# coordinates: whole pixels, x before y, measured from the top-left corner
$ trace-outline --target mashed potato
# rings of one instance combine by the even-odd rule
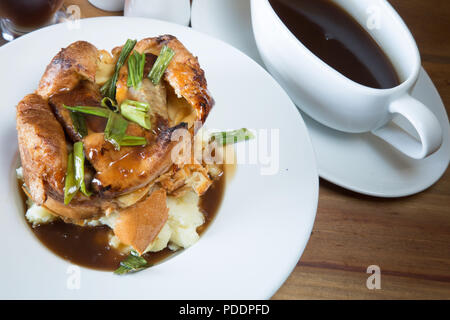
[[[204,215],[199,211],[199,197],[194,191],[190,191],[178,198],[168,197],[167,200],[167,205],[169,209],[169,216],[168,220],[156,238],[147,248],[144,252],[154,252],[162,250],[169,245],[170,249],[175,250],[179,248],[188,248],[198,241],[199,237],[196,229],[204,223],[205,221]]]
[[[57,217],[50,212],[50,211],[45,208],[35,204],[31,199],[27,199],[26,203],[28,207],[26,214],[26,219],[34,226],[40,224],[45,224],[54,221]],[[20,167],[16,169],[16,175],[18,180],[24,181],[23,173],[23,169],[24,168]]]
[[[34,226],[40,224],[44,224],[49,223],[55,220],[56,218],[58,218],[45,208],[37,205],[30,200],[27,200],[28,209],[26,213],[26,217],[29,222]]]

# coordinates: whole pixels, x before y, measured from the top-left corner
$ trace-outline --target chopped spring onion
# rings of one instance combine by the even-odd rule
[[[136,101],[129,100],[125,100],[120,107],[120,111],[123,116],[128,120],[132,121],[138,124],[142,127],[148,130],[151,128],[150,118],[148,112],[149,108],[150,108],[149,104]]]
[[[75,176],[74,161],[74,155],[71,151],[71,153],[69,153],[68,158],[67,169],[65,178],[64,199],[64,205],[68,205],[74,196],[77,192],[79,188],[76,182]]]
[[[148,262],[135,251],[133,249],[126,259],[120,262],[120,267],[114,271],[115,274],[120,275],[139,271],[147,268],[151,266]]]
[[[72,107],[64,105],[63,105],[66,109],[70,109],[69,110],[87,114],[103,117],[108,118],[111,112],[109,109],[101,107],[83,106],[78,106]]]
[[[145,53],[141,54],[137,53],[139,52],[134,51],[132,55],[128,58],[128,73],[127,86],[129,87],[133,87],[134,89],[138,89],[142,81],[144,72],[145,58]]]
[[[85,157],[83,147],[83,143],[81,142],[76,142],[74,145],[74,160],[75,174],[75,178],[77,186],[81,191],[82,193],[88,197],[89,197],[93,194],[87,190],[86,187],[84,177],[84,167]]]
[[[150,110],[150,106],[148,103],[131,100],[128,100],[128,99],[124,101],[123,100],[122,105],[127,104],[132,106],[138,110],[143,112],[147,112]]]
[[[136,40],[128,39],[122,48],[120,55],[116,64],[113,76],[104,84],[100,90],[103,96],[108,97],[111,99],[115,100],[116,90],[116,85],[118,78],[120,69],[121,69],[127,58],[137,42]]]
[[[72,120],[73,125],[75,129],[81,138],[84,138],[88,133],[88,132],[85,119],[83,115],[74,111],[70,111],[70,116]]]
[[[120,146],[142,146],[147,144],[147,140],[143,137],[127,136],[125,134],[128,124],[124,117],[139,124],[146,129],[150,129],[151,125],[148,113],[147,113],[150,108],[149,104],[141,102],[129,100],[125,100],[121,106],[122,117],[120,114],[113,112],[105,107],[99,107],[81,106],[71,107],[64,105],[64,107],[72,111],[71,113],[75,114],[82,113],[108,118],[107,124],[105,130],[105,140],[106,140],[113,144],[116,150],[120,150]],[[84,185],[80,185],[81,190],[86,196],[90,196]],[[106,98],[102,100],[102,106],[112,101],[106,101]]]
[[[221,144],[224,145],[235,143],[255,138],[252,132],[245,128],[243,128],[238,130],[219,132],[211,134],[211,139],[212,141],[216,141]]]
[[[128,122],[120,115],[114,112],[110,112],[104,133],[105,139],[106,140],[113,144],[116,150],[120,150],[121,142],[125,136],[125,133],[128,126]]]
[[[117,103],[112,99],[108,97],[104,97],[101,102],[101,106],[105,108],[107,108],[114,112],[118,112],[119,110]]]
[[[120,144],[120,146],[145,146],[147,143],[147,141],[145,137],[131,136],[124,136]]]
[[[161,50],[159,55],[152,68],[148,76],[153,83],[155,85],[159,84],[160,81],[162,77],[170,62],[175,54],[175,53],[172,49],[167,46],[164,46]]]

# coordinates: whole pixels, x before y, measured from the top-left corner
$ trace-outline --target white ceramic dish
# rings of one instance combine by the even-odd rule
[[[423,159],[437,151],[442,144],[443,136],[438,120],[426,105],[410,96],[410,91],[418,79],[421,63],[418,48],[409,30],[392,6],[385,0],[361,0],[353,2],[346,0],[332,0],[351,15],[379,45],[390,59],[401,81],[399,85],[388,89],[378,89],[367,87],[348,78],[328,65],[307,48],[286,26],[277,14],[268,0],[251,0],[251,13],[253,29],[258,49],[268,70],[287,92],[298,107],[312,118],[330,128],[349,133],[360,133],[371,132],[405,154],[415,159]],[[367,8],[377,7],[383,19],[382,25],[379,29],[367,26]],[[391,121],[400,116],[417,133],[416,138]]]
[[[124,4],[125,0],[88,0],[92,5],[102,10],[115,12],[116,11],[120,11],[124,10]]]
[[[417,83],[412,90],[412,96],[426,104],[439,120],[443,133],[443,144],[437,152],[425,159],[417,160],[407,157],[375,136],[369,133],[361,134],[352,134],[335,131],[317,122],[303,114],[306,123],[312,140],[318,163],[319,171],[321,177],[345,188],[358,192],[374,196],[387,197],[398,197],[411,195],[423,191],[435,183],[441,177],[448,167],[450,158],[450,146],[449,121],[442,100],[427,73],[422,69]]]
[[[3,112],[0,122],[0,137],[3,150],[0,159],[0,176],[4,182],[1,187],[0,239],[3,257],[0,267],[0,298],[119,299],[258,299],[271,297],[286,279],[298,261],[308,240],[314,221],[318,197],[318,178],[311,143],[303,120],[286,94],[267,72],[253,61],[231,46],[185,27],[160,21],[137,18],[110,17],[81,20],[79,29],[71,30],[64,24],[55,25],[27,35],[0,48],[2,98]],[[47,64],[60,49],[77,40],[88,40],[100,48],[110,49],[125,42],[127,38],[141,38],[161,34],[174,34],[196,55],[205,71],[209,88],[217,103],[207,122],[207,128],[224,129],[246,127],[255,129],[280,128],[280,171],[277,175],[261,176],[259,165],[239,165],[233,179],[226,189],[226,193],[217,217],[197,244],[167,261],[148,270],[129,276],[118,277],[110,273],[80,268],[80,289],[67,285],[73,278],[74,271],[69,263],[52,253],[37,240],[25,222],[21,201],[18,195],[14,171],[17,159],[17,142],[15,126],[15,105],[25,94],[34,91]],[[32,50],[34,59],[28,59]],[[259,143],[257,138],[249,144]]]
[[[239,49],[261,65],[264,65],[258,52],[256,44],[253,37],[253,33],[250,15],[250,1],[244,0],[194,0],[192,5],[191,16],[191,24],[193,28],[220,39]]]
[[[439,120],[443,131],[443,143],[441,148],[438,152],[424,160],[416,160],[410,159],[370,134],[349,134],[330,129],[304,115],[304,119],[312,139],[318,164],[319,175],[323,178],[342,187],[364,194],[385,197],[394,197],[405,196],[417,193],[431,186],[442,176],[449,164],[450,154],[449,122],[444,105],[436,89],[423,68],[420,73],[419,79],[412,92],[412,96],[426,104]],[[214,29],[214,36],[225,41],[229,39],[235,39],[231,43],[251,57],[259,56],[251,30],[241,30],[237,32],[232,28],[227,28],[227,25],[237,24],[245,28],[246,22],[251,20],[250,12],[246,11],[246,16],[238,15],[242,21],[236,21],[232,14],[235,7],[234,2],[240,1],[241,6],[249,8],[250,0],[220,0],[214,1],[196,0],[197,4],[193,6],[192,16],[207,17],[202,24],[192,24],[195,29],[207,33]]]
[[[190,0],[127,0],[125,3],[124,12],[124,16],[133,17],[143,17],[167,21],[187,26],[189,25],[191,12],[191,7]]]

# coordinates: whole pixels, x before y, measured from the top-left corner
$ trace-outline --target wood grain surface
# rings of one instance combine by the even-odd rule
[[[385,199],[366,196],[351,192],[336,186],[322,179],[320,183],[320,194],[318,212],[311,238],[301,259],[288,279],[274,296],[273,299],[450,299],[450,173],[448,169],[443,177],[434,186],[419,194],[401,199]],[[415,37],[422,55],[423,65],[431,77],[442,97],[448,113],[450,109],[450,0],[389,0],[403,18]],[[65,1],[65,6],[75,4],[80,6],[83,17],[122,14],[103,11],[93,7],[85,0]],[[369,276],[366,272],[368,265],[378,265],[381,269],[381,290],[368,290],[365,282]]]

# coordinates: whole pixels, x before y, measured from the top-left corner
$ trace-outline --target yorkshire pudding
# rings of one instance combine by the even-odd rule
[[[44,206],[67,221],[77,223],[107,214],[113,211],[124,212],[119,229],[124,239],[132,245],[136,235],[132,234],[136,221],[145,221],[152,229],[145,232],[145,241],[138,239],[140,252],[158,233],[167,219],[167,211],[164,204],[166,192],[163,185],[155,182],[173,166],[171,151],[177,142],[170,138],[175,130],[192,128],[194,121],[204,123],[214,103],[208,91],[204,73],[195,57],[174,36],[166,35],[138,41],[133,51],[146,54],[144,74],[148,74],[164,45],[170,48],[176,53],[167,67],[160,83],[156,85],[145,76],[138,89],[127,86],[128,66],[125,62],[119,71],[116,87],[116,100],[118,104],[128,99],[148,103],[150,107],[151,130],[144,129],[135,123],[130,122],[126,130],[127,135],[146,138],[147,144],[142,146],[125,146],[117,150],[104,136],[106,119],[86,114],[87,134],[81,135],[78,131],[71,112],[65,106],[86,106],[101,107],[103,98],[99,89],[112,75],[122,48],[117,46],[110,54],[85,41],[78,41],[61,50],[48,65],[35,93],[26,96],[17,106],[17,125],[20,155],[23,168],[25,185],[29,195],[36,204]],[[64,191],[68,157],[74,142],[82,142],[86,159],[84,180],[92,195],[88,197],[79,192],[68,205],[64,205]],[[144,188],[149,191],[147,196],[139,198],[142,203],[129,203],[126,209],[118,198]],[[156,223],[151,222],[146,207],[160,210],[160,214],[155,214]],[[159,203],[148,204],[155,198]]]

